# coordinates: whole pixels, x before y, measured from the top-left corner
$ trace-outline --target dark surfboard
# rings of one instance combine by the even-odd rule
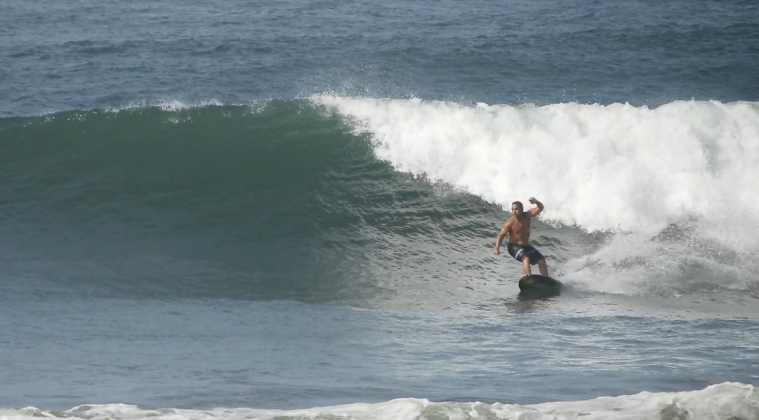
[[[521,291],[534,291],[557,292],[561,291],[562,283],[559,281],[547,276],[537,275],[523,276],[519,282],[519,287]]]

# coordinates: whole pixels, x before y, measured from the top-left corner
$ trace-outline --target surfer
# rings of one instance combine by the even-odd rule
[[[531,265],[538,265],[541,275],[548,276],[548,270],[545,258],[542,254],[529,244],[531,225],[532,218],[538,215],[544,208],[543,204],[532,196],[529,201],[537,206],[525,212],[522,203],[518,201],[512,202],[512,215],[504,225],[499,234],[493,254],[499,255],[501,243],[506,236],[509,236],[507,248],[510,255],[522,263],[523,269],[525,276],[531,276]]]

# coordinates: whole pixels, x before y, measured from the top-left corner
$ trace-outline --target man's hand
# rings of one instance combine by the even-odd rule
[[[544,207],[543,204],[534,197],[531,197],[529,200],[530,203],[536,205],[537,207],[529,210],[529,214],[533,216],[533,217],[539,215],[537,214],[541,213]]]
[[[496,248],[493,252],[494,255],[499,255],[500,253],[501,252],[497,249]]]

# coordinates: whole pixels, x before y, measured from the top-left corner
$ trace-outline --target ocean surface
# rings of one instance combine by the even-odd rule
[[[755,1],[430,1],[184,0],[112,2],[3,0],[0,4],[0,420],[59,418],[95,420],[443,419],[759,419],[759,4]],[[565,284],[560,295],[529,296],[519,292],[520,263],[491,251],[512,202],[535,196],[546,208],[533,224],[532,243],[547,257],[550,273]]]

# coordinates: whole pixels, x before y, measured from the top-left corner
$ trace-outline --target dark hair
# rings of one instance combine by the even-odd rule
[[[520,201],[516,201],[512,203],[512,207],[513,205],[517,205],[521,211],[522,210],[524,209],[523,205]]]

